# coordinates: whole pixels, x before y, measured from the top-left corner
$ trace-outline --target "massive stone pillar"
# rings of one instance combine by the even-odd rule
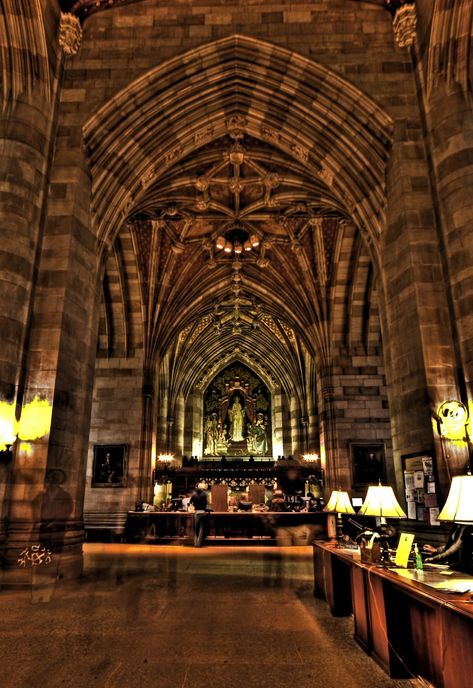
[[[0,61],[3,71],[0,93],[0,219],[2,239],[0,249],[0,401],[22,404],[24,394],[26,354],[44,221],[51,156],[56,129],[58,94],[62,71],[62,57],[55,38],[57,32],[59,17],[53,8],[48,8],[44,17],[40,1],[33,0],[25,6],[23,14],[18,15],[15,3],[7,0],[1,4]],[[4,541],[8,504],[11,466],[0,465],[0,550]],[[47,41],[52,46],[49,52],[46,47]]]
[[[34,101],[34,111],[26,121],[26,109],[14,109],[22,119],[15,122],[15,113],[10,116],[11,140],[18,134],[18,141],[6,147],[6,151],[23,152],[23,165],[20,157],[11,163],[19,192],[31,184],[25,217],[18,217],[17,236],[21,236],[35,255],[33,270],[35,288],[29,299],[29,319],[21,386],[23,404],[37,395],[52,404],[52,421],[49,434],[25,447],[18,448],[13,462],[9,500],[6,551],[7,560],[14,560],[23,545],[39,541],[62,555],[61,560],[65,566],[80,558],[83,529],[82,515],[97,330],[99,264],[96,240],[90,221],[90,181],[85,160],[79,149],[71,154],[66,125],[62,129],[63,136],[56,139],[54,159],[49,170],[47,163],[52,153],[49,143],[54,137],[52,111],[46,109],[45,104]],[[33,189],[39,175],[31,165],[33,159],[43,170],[44,182],[39,195]],[[42,219],[33,241],[29,246],[32,216]],[[25,266],[20,247],[19,266]],[[22,302],[28,297],[23,283]],[[44,129],[37,132],[37,121]],[[19,328],[12,326],[11,331],[19,333]],[[50,182],[46,200],[46,181]],[[38,146],[42,146],[42,161]],[[32,142],[26,147],[23,140]]]
[[[384,271],[386,304],[385,339],[389,349],[388,368],[390,383],[390,400],[396,467],[400,469],[400,456],[404,453],[431,451],[435,454],[442,492],[446,495],[451,475],[460,471],[469,456],[467,442],[458,442],[447,447],[437,431],[436,412],[443,401],[454,399],[469,403],[473,355],[473,323],[470,306],[473,292],[471,225],[473,204],[468,188],[473,178],[473,166],[469,152],[473,143],[473,128],[470,105],[456,80],[458,61],[465,60],[464,71],[468,71],[468,50],[464,49],[471,28],[452,20],[455,5],[444,0],[428,3],[422,0],[418,5],[392,2],[394,35],[399,49],[408,50],[412,60],[418,107],[418,125],[414,128],[406,122],[398,122],[388,178],[388,223],[382,244],[382,267]],[[461,0],[465,8],[472,0]]]

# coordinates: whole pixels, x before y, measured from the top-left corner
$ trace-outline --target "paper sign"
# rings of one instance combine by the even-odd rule
[[[416,513],[417,506],[415,501],[409,501],[411,502],[407,502],[407,506],[408,516],[409,519],[416,519],[417,511]]]
[[[429,511],[429,524],[432,526],[440,526],[441,522],[437,519],[439,513],[439,509],[440,508],[436,507],[434,508],[430,508]]]
[[[406,491],[414,488],[414,473],[410,472],[406,472],[404,473],[405,479],[405,485]]]
[[[436,491],[436,487],[435,482],[428,482],[427,485],[427,493],[435,493]]]
[[[400,536],[398,545],[396,550],[395,561],[396,566],[407,568],[408,560],[411,550],[414,539],[414,534],[401,533]]]
[[[424,486],[424,475],[423,471],[415,471],[414,474],[414,487],[417,488],[423,488]]]

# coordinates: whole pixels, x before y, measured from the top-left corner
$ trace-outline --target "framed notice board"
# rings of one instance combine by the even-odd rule
[[[406,501],[408,519],[421,521],[431,526],[440,526],[438,519],[439,510],[438,503],[438,492],[433,455],[425,454],[405,455],[401,457],[402,461],[404,486],[404,494]]]

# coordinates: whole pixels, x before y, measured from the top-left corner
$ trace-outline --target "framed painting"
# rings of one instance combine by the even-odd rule
[[[128,446],[124,444],[110,444],[106,445],[94,445],[94,451],[92,481],[92,487],[125,487],[127,475],[127,462]]]
[[[352,465],[352,487],[363,487],[369,485],[376,485],[380,479],[383,484],[386,480],[385,457],[385,445],[382,443],[350,443],[350,450]]]

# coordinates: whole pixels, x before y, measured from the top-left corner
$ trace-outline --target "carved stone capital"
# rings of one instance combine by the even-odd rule
[[[73,56],[78,52],[83,34],[79,19],[70,13],[61,13],[58,42],[64,53],[68,57]]]
[[[414,42],[416,34],[417,17],[416,16],[416,9],[414,4],[403,4],[395,13],[393,20],[393,30],[395,39],[397,46],[402,48],[411,46]]]

